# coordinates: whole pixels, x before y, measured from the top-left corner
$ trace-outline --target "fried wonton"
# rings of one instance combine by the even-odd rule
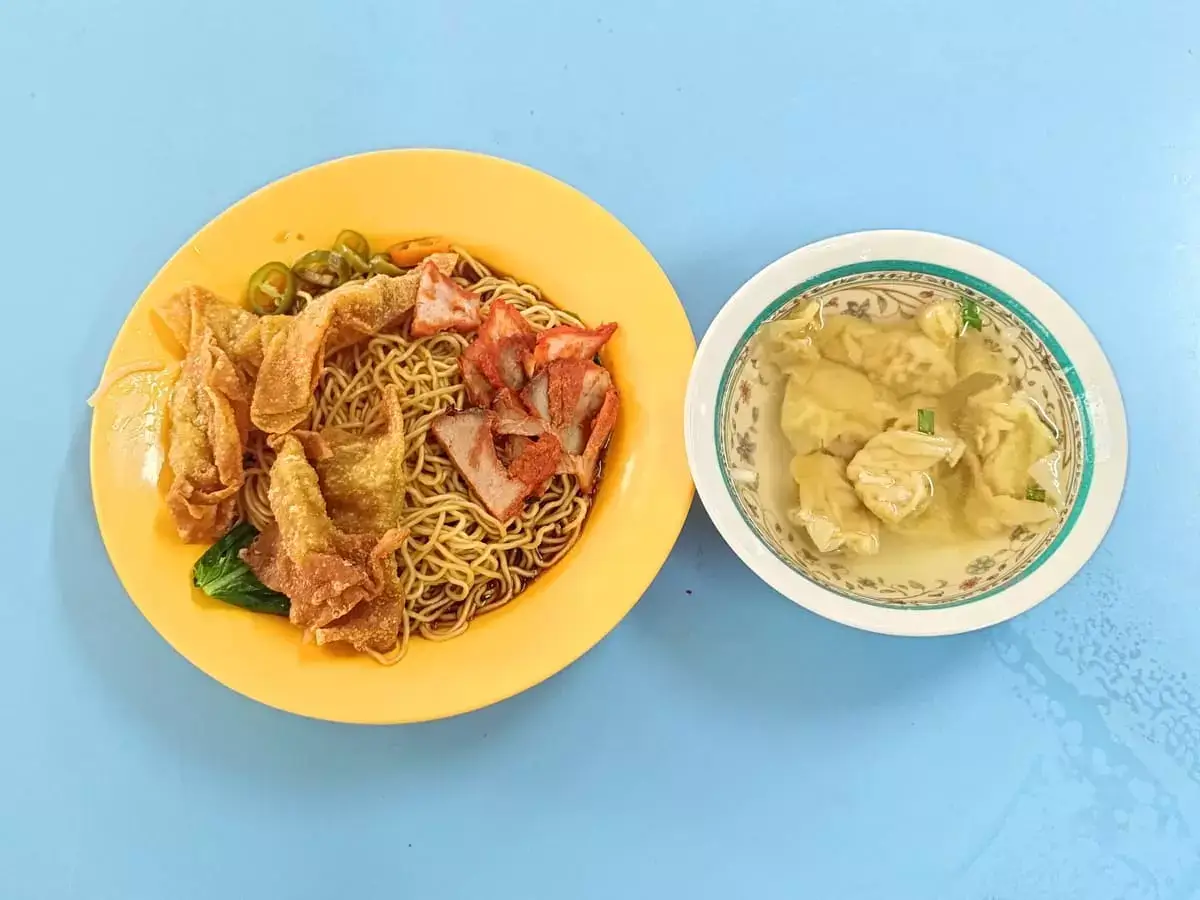
[[[258,317],[253,327],[242,335],[233,348],[236,356],[246,370],[256,373],[261,366],[267,349],[273,339],[294,317],[288,315],[266,315]]]
[[[167,455],[173,478],[165,501],[183,541],[202,543],[216,541],[232,524],[237,513],[236,494],[244,481],[243,454],[247,434],[249,387],[232,361],[221,348],[211,326],[193,309],[187,354],[170,398]]]
[[[238,306],[228,303],[206,288],[196,285],[189,285],[176,292],[154,310],[185,352],[189,349],[193,321],[198,321],[210,328],[218,347],[237,365],[253,371],[261,360],[261,351],[258,347],[258,333],[260,317]]]
[[[406,532],[394,532],[399,539],[389,544],[381,542],[373,552],[386,554],[382,568],[383,588],[377,596],[360,604],[343,617],[328,625],[314,630],[315,642],[320,645],[339,641],[348,643],[360,652],[372,651],[384,653],[395,648],[399,640],[399,633],[403,625],[404,593],[392,557],[406,536]]]
[[[251,410],[252,421],[261,431],[280,435],[301,425],[311,412],[314,402],[313,393],[326,355],[365,339],[398,321],[415,303],[421,277],[419,269],[400,276],[376,276],[366,281],[345,284],[315,299],[302,311],[277,328],[264,352],[256,383]],[[442,273],[449,275],[458,259],[455,254],[439,254],[430,258]]]
[[[343,531],[379,535],[398,525],[403,509],[405,490],[404,460],[406,445],[398,388],[388,385],[382,394],[387,427],[381,434],[364,437],[333,428],[324,429],[320,435],[328,451],[315,465],[331,519]]]
[[[203,323],[212,329],[219,346],[228,354],[231,347],[256,324],[258,317],[251,312],[226,302],[208,289],[198,285],[188,285],[175,293],[154,310],[186,352],[190,342],[193,314],[197,315]]]
[[[282,434],[302,424],[311,412],[314,402],[314,390],[324,363],[325,346],[334,311],[334,302],[327,302],[323,296],[280,327],[265,350],[255,386],[251,407],[251,418],[254,426],[269,434]]]
[[[192,318],[196,316],[211,328],[219,347],[247,376],[253,376],[262,364],[267,348],[274,337],[293,317],[289,315],[258,315],[222,299],[206,288],[196,285],[189,285],[174,294],[154,310],[182,348],[187,349]]]
[[[263,532],[242,556],[264,585],[287,595],[291,601],[290,621],[310,631],[329,625],[367,602],[379,598],[395,571],[394,552],[407,536],[401,529],[392,529],[381,535],[343,532],[330,518],[316,471],[308,459],[300,439],[290,434],[276,442],[277,456],[270,473],[269,500],[276,524]]]

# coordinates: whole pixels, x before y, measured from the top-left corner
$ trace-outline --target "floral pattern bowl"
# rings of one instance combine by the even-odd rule
[[[1030,273],[993,252],[956,239],[919,232],[885,231],[846,235],[805,247],[776,261],[746,283],[723,308],[701,343],[689,384],[686,419],[689,460],[700,497],[725,540],[758,575],[795,602],[832,619],[869,630],[899,634],[942,634],[966,631],[1000,622],[1035,605],[1063,585],[1095,551],[1115,513],[1126,477],[1127,443],[1123,405],[1113,373],[1093,335],[1060,296]],[[972,299],[981,311],[984,338],[992,349],[1003,349],[1023,390],[1036,399],[1060,433],[1064,501],[1051,528],[1036,533],[1020,526],[1003,535],[923,554],[918,572],[909,560],[898,567],[895,559],[820,554],[786,513],[794,503],[794,486],[787,471],[791,451],[778,425],[784,380],[760,355],[759,329],[816,298],[828,311],[885,321],[911,317],[925,305],[942,300]]]

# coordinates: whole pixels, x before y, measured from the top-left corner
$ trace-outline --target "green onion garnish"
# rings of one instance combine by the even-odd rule
[[[964,326],[970,328],[977,330],[982,330],[982,321],[978,304],[973,300],[964,297],[959,300],[960,309]]]
[[[1046,498],[1046,492],[1044,488],[1034,485],[1032,485],[1027,488],[1026,495],[1027,500],[1038,502],[1045,502]]]
[[[935,415],[933,409],[919,409],[917,412],[917,428],[920,433],[927,435],[934,435],[934,427]]]

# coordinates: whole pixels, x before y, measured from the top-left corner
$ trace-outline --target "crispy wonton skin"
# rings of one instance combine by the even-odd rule
[[[262,364],[266,350],[274,336],[293,318],[288,315],[264,315],[257,318],[255,326],[241,335],[233,347],[233,354],[246,371],[257,373]]]
[[[381,535],[399,524],[405,497],[404,461],[406,446],[399,391],[393,385],[384,388],[383,403],[387,426],[381,434],[364,437],[333,428],[326,429],[319,434],[326,448],[316,465],[322,491],[328,506],[329,515],[338,528],[348,532]]]
[[[277,524],[263,532],[242,555],[263,584],[288,596],[291,601],[290,621],[310,631],[328,625],[381,594],[387,581],[388,571],[396,569],[392,554],[406,536],[397,528],[380,535],[346,533],[337,528],[329,516],[316,471],[306,456],[301,440],[288,434],[277,442],[277,457],[271,469],[268,497]]]
[[[382,588],[379,594],[361,603],[347,614],[329,625],[314,629],[314,635],[317,645],[340,641],[349,643],[358,651],[388,652],[397,645],[403,621],[404,594],[395,563],[394,554],[407,538],[407,531],[399,529],[388,532],[372,550],[371,565],[379,570]]]
[[[419,269],[400,276],[376,276],[366,281],[345,284],[314,300],[302,311],[277,328],[266,346],[258,373],[251,410],[253,425],[270,434],[281,434],[300,426],[310,414],[314,403],[313,393],[326,355],[370,337],[401,319],[415,304],[421,277]],[[431,257],[437,268],[448,275],[458,260],[455,254],[441,254]]]
[[[219,345],[211,327],[193,312],[188,351],[170,398],[167,455],[173,478],[165,501],[182,540],[202,544],[215,541],[231,526],[237,514],[236,495],[244,480],[243,455],[247,431],[249,388],[239,371]]]
[[[325,345],[334,310],[333,302],[323,302],[333,296],[333,292],[312,303],[277,330],[263,354],[262,364],[259,368],[251,408],[251,418],[254,426],[269,434],[281,434],[300,426],[310,414],[314,403],[314,392],[324,361]]]
[[[188,285],[175,293],[154,310],[186,353],[190,345],[192,322],[198,321],[210,328],[218,347],[237,365],[251,371],[257,368],[262,356],[258,338],[260,317],[238,306],[228,303],[206,288],[196,285]]]

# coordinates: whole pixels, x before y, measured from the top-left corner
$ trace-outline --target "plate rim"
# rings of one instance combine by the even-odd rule
[[[1094,554],[1116,515],[1127,478],[1128,439],[1123,400],[1110,363],[1088,325],[1050,285],[1005,256],[963,239],[927,231],[887,229],[852,232],[818,240],[785,254],[750,277],[722,307],[701,340],[689,379],[685,403],[686,449],[698,495],[724,540],[753,572],[786,598],[824,617],[863,630],[894,635],[929,636],[963,633],[994,625],[1027,611],[1059,590]],[[892,258],[956,268],[1009,294],[1039,318],[1073,361],[1085,384],[1092,419],[1105,433],[1094,436],[1096,459],[1093,483],[1072,530],[1038,570],[991,595],[967,603],[930,608],[890,608],[843,597],[798,574],[776,558],[744,522],[724,483],[713,435],[717,426],[719,385],[741,335],[772,302],[807,279],[847,264],[884,261]]]
[[[135,594],[114,557],[109,530],[103,526],[98,484],[100,454],[98,450],[99,402],[90,413],[88,470],[93,511],[108,561],[126,596],[155,632],[189,664],[223,686],[262,705],[307,718],[351,724],[405,724],[444,719],[481,709],[521,694],[569,668],[604,639],[629,614],[657,578],[677,544],[696,494],[690,471],[683,486],[669,498],[672,514],[658,531],[665,539],[662,557],[652,564],[610,624],[587,637],[577,652],[569,652],[514,688],[479,692],[479,697],[448,705],[444,710],[432,715],[341,715],[325,711],[317,712],[279,700],[269,691],[259,691],[255,685],[236,684],[210,671],[179,644],[178,636],[163,629]],[[99,381],[103,386],[120,365],[114,363],[114,353],[129,329],[136,328],[134,312],[149,291],[179,257],[216,226],[261,195],[322,169],[348,165],[370,157],[447,157],[515,170],[564,191],[631,240],[670,291],[673,310],[690,351],[690,361],[695,359],[696,336],[679,294],[657,258],[635,233],[612,212],[572,184],[525,163],[477,151],[435,147],[379,148],[338,156],[287,173],[265,183],[227,205],[188,236],[153,273],[132,302],[106,353]]]

